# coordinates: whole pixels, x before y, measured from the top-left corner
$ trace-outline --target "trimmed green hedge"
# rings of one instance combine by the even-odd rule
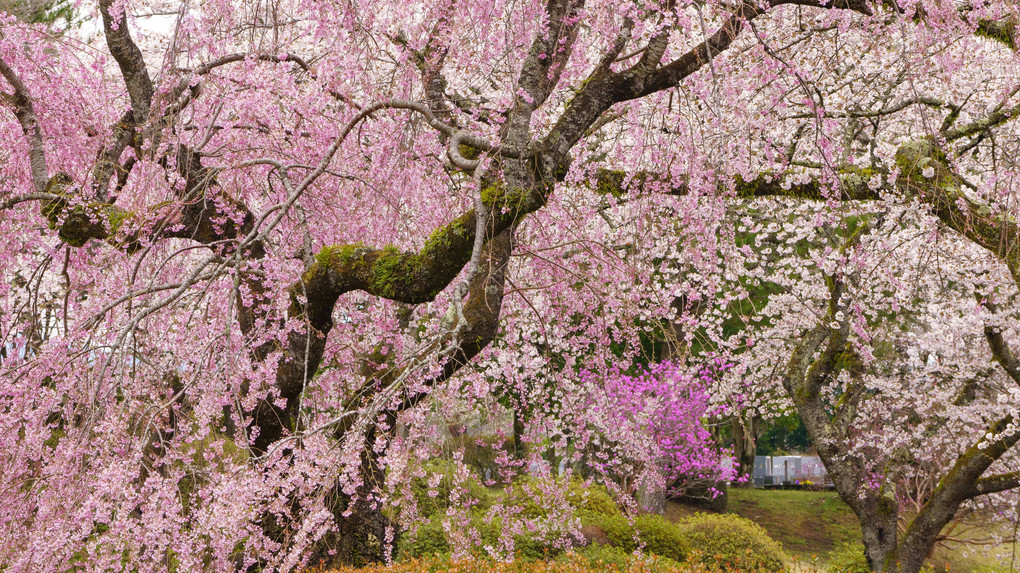
[[[569,486],[568,498],[581,522],[588,546],[580,550],[586,557],[597,556],[599,560],[622,567],[637,549],[672,563],[696,562],[701,566],[715,570],[751,570],[765,573],[782,571],[784,554],[779,544],[770,538],[762,527],[744,518],[730,514],[698,514],[674,524],[659,515],[642,515],[630,520],[623,515],[605,489],[599,486],[584,488],[577,482]],[[397,553],[398,559],[417,558],[448,554],[451,549],[442,526],[443,515],[435,513],[429,523],[420,526],[415,535],[401,535]],[[560,555],[564,552],[546,542],[518,535],[515,539],[516,558],[525,561],[541,560]],[[474,524],[481,536],[483,544],[496,546],[502,526],[498,522],[484,523],[484,508],[480,506],[474,512]],[[529,498],[529,484],[525,482],[514,487],[510,494],[523,508],[522,513],[530,517],[543,516],[545,511]]]
[[[749,520],[732,514],[697,514],[682,521],[677,524],[680,534],[693,547],[697,548],[701,553],[700,561],[705,565],[734,570],[748,569],[779,572],[783,570],[783,551],[780,545],[768,536],[764,528]]]

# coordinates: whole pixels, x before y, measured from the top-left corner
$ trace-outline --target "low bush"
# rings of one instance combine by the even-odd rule
[[[778,543],[768,537],[764,529],[751,521],[734,515],[698,514],[675,524],[658,515],[642,515],[630,520],[621,512],[606,490],[600,486],[584,487],[579,481],[569,484],[567,496],[581,522],[586,546],[580,550],[582,555],[622,569],[637,550],[664,563],[696,563],[700,569],[777,572],[783,569],[783,552]],[[396,554],[400,561],[449,554],[451,547],[442,525],[443,515],[436,512],[428,523],[421,525],[414,534],[406,533],[401,536]],[[514,538],[514,559],[522,562],[541,561],[563,555],[563,550],[541,538],[519,535]],[[483,505],[472,511],[472,522],[481,539],[474,557],[485,558],[482,546],[498,547],[502,526],[498,518],[486,523]],[[513,487],[504,500],[520,507],[521,516],[531,518],[545,517],[543,508],[535,502],[532,483],[524,481]],[[848,568],[847,573],[857,573]]]
[[[783,550],[777,542],[770,538],[762,527],[747,519],[731,514],[696,514],[676,524],[682,536],[690,546],[700,551],[700,560],[704,565],[729,570],[752,570],[778,572],[783,570]]]
[[[621,514],[607,514],[591,512],[582,512],[582,521],[589,543],[602,544],[617,548],[628,554],[637,550],[639,541],[643,552],[678,561],[685,560],[689,552],[690,544],[678,527],[661,516],[655,515],[643,515],[636,518],[632,524]]]
[[[567,500],[580,511],[585,511],[609,515],[621,515],[618,505],[604,486],[596,484],[586,486],[580,479],[573,479],[569,484],[567,492]]]
[[[344,568],[329,570],[308,569],[304,573],[490,573],[716,573],[697,563],[677,563],[661,558],[636,558],[616,550],[597,550],[590,555],[571,553],[556,561],[525,561],[501,562],[486,559],[474,560],[453,560],[448,557],[411,560],[390,565],[377,565],[364,568]]]
[[[450,495],[453,488],[456,465],[452,460],[444,460],[440,459],[431,461],[424,466],[429,476],[441,476],[434,488],[429,488],[429,478],[414,478],[411,483],[411,493],[415,500],[419,515],[428,518],[444,513],[449,504]],[[483,486],[475,475],[471,475],[462,486],[467,488],[468,496],[477,503],[480,509],[486,509],[490,507],[496,494],[491,490]]]
[[[635,524],[644,552],[678,561],[684,561],[690,552],[691,544],[684,534],[683,530],[675,524],[658,515],[642,515],[635,519]]]
[[[870,573],[871,569],[868,564],[863,543],[844,543],[839,545],[828,555],[829,563],[827,570],[828,573]]]
[[[396,551],[396,557],[401,560],[447,555],[452,551],[440,519],[433,520],[420,525],[413,534],[408,532],[400,536]]]
[[[586,532],[586,541],[590,543],[607,545],[619,548],[629,553],[634,551],[637,545],[634,533],[634,528],[622,514],[608,514],[584,511],[580,513],[582,522],[582,531]]]

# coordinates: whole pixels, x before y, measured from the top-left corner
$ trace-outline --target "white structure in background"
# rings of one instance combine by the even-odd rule
[[[820,459],[816,456],[756,456],[753,477],[754,487],[763,487],[771,485],[793,484],[808,481],[819,484],[829,483],[828,475]]]

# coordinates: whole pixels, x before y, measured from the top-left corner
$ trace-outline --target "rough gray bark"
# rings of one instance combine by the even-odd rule
[[[931,552],[942,529],[952,520],[963,503],[980,495],[1017,487],[1020,483],[1016,475],[982,477],[985,471],[1020,440],[1020,433],[1004,433],[1012,421],[1011,415],[993,422],[971,447],[958,456],[953,466],[944,475],[927,502],[908,524],[904,535],[898,536],[898,508],[892,492],[883,483],[877,488],[867,486],[868,476],[864,461],[852,458],[846,432],[851,422],[857,404],[846,405],[832,412],[820,398],[823,387],[844,369],[848,369],[852,379],[859,379],[859,363],[848,344],[849,324],[845,319],[836,330],[830,326],[839,312],[848,316],[845,277],[829,276],[830,298],[828,311],[804,337],[792,353],[784,380],[784,386],[795,405],[840,496],[859,518],[868,564],[874,572],[918,573]],[[1010,377],[1020,384],[1020,369],[1016,369],[1017,362],[1002,337],[990,327],[985,333],[993,354]],[[858,402],[862,395],[851,387],[843,396],[844,401]],[[984,434],[997,436],[995,440],[985,441]]]
[[[753,475],[756,451],[756,440],[758,436],[758,428],[761,420],[751,412],[750,420],[746,419],[741,416],[735,416],[731,422],[732,437],[737,463],[736,481],[734,487],[748,488],[753,486]]]

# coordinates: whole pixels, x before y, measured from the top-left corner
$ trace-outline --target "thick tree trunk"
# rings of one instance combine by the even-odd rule
[[[892,557],[896,554],[897,546],[897,523],[898,517],[895,504],[892,500],[881,499],[876,503],[868,504],[868,509],[858,514],[862,531],[862,539],[865,549],[865,554],[871,570],[877,573],[900,572],[895,562],[890,563]]]
[[[524,414],[521,412],[522,404],[513,404],[513,449],[514,459],[519,460],[523,459],[526,454],[523,438],[525,427],[525,423]]]
[[[901,546],[895,554],[888,560],[892,563],[887,570],[899,573],[916,573],[921,570],[931,552],[932,546],[920,547],[922,546],[911,545],[913,546]]]
[[[640,485],[638,491],[638,498],[639,506],[644,512],[660,515],[665,514],[666,491],[664,486],[649,484],[646,482]],[[656,462],[657,470],[661,473],[665,473],[664,463],[660,460]]]
[[[387,540],[387,530],[392,524],[374,495],[385,480],[385,471],[378,463],[380,454],[375,442],[386,438],[377,425],[368,429],[361,463],[362,483],[353,498],[337,490],[331,495],[332,501],[330,508],[336,521],[336,528],[317,542],[311,552],[310,563],[328,568],[349,565],[357,566],[383,561],[391,547]],[[469,287],[469,295],[462,311],[467,322],[459,333],[459,340],[447,341],[456,347],[441,376],[428,382],[430,387],[446,379],[454,374],[492,341],[498,327],[505,282],[505,273],[513,246],[513,227],[492,238],[483,254],[483,260]],[[396,428],[398,413],[417,404],[429,394],[421,393],[408,396],[402,403],[380,413],[386,418],[385,427]],[[376,384],[386,387],[393,373],[369,381],[366,386]],[[342,425],[334,435],[342,443],[351,427]],[[364,392],[364,402],[350,404],[350,408],[362,406],[369,400],[370,392]],[[398,527],[392,527],[394,537],[398,532]]]
[[[755,464],[757,427],[759,425],[757,417],[752,414],[750,422],[739,417],[734,417],[731,423],[734,452],[737,463],[737,472],[733,483],[734,487],[753,487],[753,473]]]
[[[310,553],[309,563],[327,569],[349,566],[363,566],[384,561],[395,543],[399,528],[394,526],[384,513],[382,504],[373,495],[377,487],[383,483],[385,473],[378,463],[379,454],[369,447],[362,455],[362,484],[353,498],[336,489],[331,493],[329,502],[336,524],[335,528],[315,543]],[[391,539],[387,540],[387,529],[391,527]]]

